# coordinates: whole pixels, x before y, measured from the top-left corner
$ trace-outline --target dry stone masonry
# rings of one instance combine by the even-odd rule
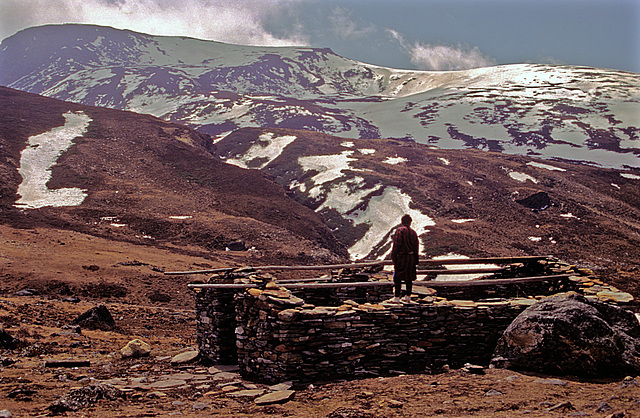
[[[531,265],[517,265],[509,270],[521,276],[533,271],[538,275],[566,275],[559,278],[518,283],[482,286],[482,280],[475,281],[473,286],[446,286],[441,283],[436,289],[417,286],[411,303],[391,303],[391,285],[375,286],[375,282],[387,277],[373,271],[367,272],[348,270],[333,273],[331,281],[342,283],[340,287],[300,288],[276,282],[275,277],[245,269],[210,278],[211,283],[232,283],[238,285],[235,289],[196,288],[197,330],[201,356],[211,362],[238,364],[243,377],[268,382],[291,380],[316,380],[373,376],[438,370],[444,366],[460,367],[467,363],[488,365],[497,342],[505,330],[521,312],[541,299],[559,292],[573,291],[595,299],[625,306],[633,300],[631,296],[593,278],[592,272],[551,259],[542,259]],[[372,286],[349,285],[349,281],[372,281]]]

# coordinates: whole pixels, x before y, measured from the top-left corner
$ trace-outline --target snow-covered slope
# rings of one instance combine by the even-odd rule
[[[421,254],[439,256],[452,252],[467,254],[487,254],[500,247],[496,253],[557,254],[566,259],[574,258],[576,247],[609,248],[615,242],[625,248],[620,255],[637,245],[640,231],[640,198],[637,193],[640,182],[640,170],[606,169],[557,161],[545,162],[525,156],[516,156],[469,150],[446,150],[404,141],[347,139],[314,132],[266,128],[258,129],[249,128],[235,131],[215,144],[213,152],[229,163],[263,171],[287,190],[289,195],[319,213],[339,240],[344,243],[353,259],[385,257],[390,250],[390,234],[403,214],[410,214],[421,241]]]
[[[278,127],[314,130],[354,138],[396,138],[431,144],[444,148],[474,148],[589,162],[609,167],[640,167],[640,74],[583,67],[520,64],[451,72],[407,71],[374,66],[340,57],[328,49],[289,47],[251,47],[185,38],[152,36],[104,27],[81,25],[61,25],[30,28],[4,40],[0,46],[0,84],[14,88],[80,103],[136,111],[187,124],[207,133],[221,136],[239,127]]]

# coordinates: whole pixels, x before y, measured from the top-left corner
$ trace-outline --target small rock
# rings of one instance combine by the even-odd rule
[[[350,408],[340,407],[335,410],[326,416],[325,418],[373,418],[374,416],[373,414],[358,409],[354,409]]]
[[[601,402],[598,406],[596,410],[596,412],[603,413],[612,411],[613,409],[609,404],[605,402]]]
[[[640,385],[636,380],[636,379],[630,376],[628,376],[621,382],[620,389],[622,389],[630,387],[636,387],[640,386]]]
[[[187,405],[187,402],[181,401],[174,401],[173,403],[172,401],[172,406],[177,407],[183,406]]]
[[[120,352],[123,358],[133,357],[134,358],[148,356],[151,351],[151,346],[147,343],[139,339],[132,340],[120,350]]]
[[[12,418],[13,416],[11,412],[9,410],[5,409],[4,410],[0,410],[0,418]]]
[[[567,382],[559,379],[543,379],[539,378],[534,381],[534,383],[538,383],[543,384],[550,385],[567,386],[568,384]]]
[[[565,401],[548,408],[547,411],[569,410],[571,410],[575,409],[572,404],[568,401]]]
[[[486,396],[498,396],[503,395],[503,393],[494,389],[491,389],[484,394]]]
[[[248,248],[246,246],[245,242],[241,240],[237,240],[228,244],[227,248],[231,251],[246,251]]]
[[[280,390],[261,396],[253,401],[258,405],[266,405],[279,403],[283,403],[289,401],[292,397],[296,391],[290,390]]]
[[[203,410],[207,408],[208,406],[208,404],[200,402],[199,402],[192,404],[192,409],[197,410]]]
[[[157,391],[153,391],[155,392],[150,392],[146,394],[146,397],[149,398],[154,398],[158,399],[159,398],[163,398],[167,397],[167,394],[163,392]]]
[[[192,350],[194,351],[189,351],[178,354],[173,357],[172,356],[171,363],[173,365],[186,364],[191,362],[198,358],[199,354],[200,354],[198,350]]]
[[[38,295],[39,293],[37,290],[33,289],[23,289],[14,293],[17,296],[31,296]]]
[[[0,356],[0,366],[4,367],[9,366],[16,363],[17,361],[14,359],[7,357]]]
[[[462,369],[462,370],[467,373],[479,375],[483,375],[485,374],[485,370],[483,366],[475,365],[474,365],[467,363],[467,365],[466,363]]]
[[[71,296],[73,297],[67,297],[62,299],[63,302],[72,303],[79,303],[81,299],[75,296]]]
[[[392,400],[387,400],[387,403],[389,407],[394,408],[402,408],[404,404],[402,402],[395,400],[394,400],[390,399]]]

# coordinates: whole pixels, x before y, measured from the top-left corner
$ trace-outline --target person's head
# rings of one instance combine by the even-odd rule
[[[412,219],[408,214],[402,217],[401,220],[402,225],[409,226],[411,225]]]

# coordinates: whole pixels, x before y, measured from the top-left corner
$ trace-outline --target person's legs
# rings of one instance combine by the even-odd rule
[[[406,266],[406,273],[404,279],[405,283],[406,291],[405,295],[402,301],[407,303],[411,301],[412,287],[412,283],[416,276],[416,267],[411,260]]]
[[[394,280],[394,296],[398,299],[401,295],[401,288],[403,279],[403,275],[401,271],[398,271],[398,269],[395,269],[393,278]]]
[[[416,266],[412,263],[408,266],[407,273],[405,279],[406,291],[406,295],[411,296],[412,292],[412,284],[416,277]]]

